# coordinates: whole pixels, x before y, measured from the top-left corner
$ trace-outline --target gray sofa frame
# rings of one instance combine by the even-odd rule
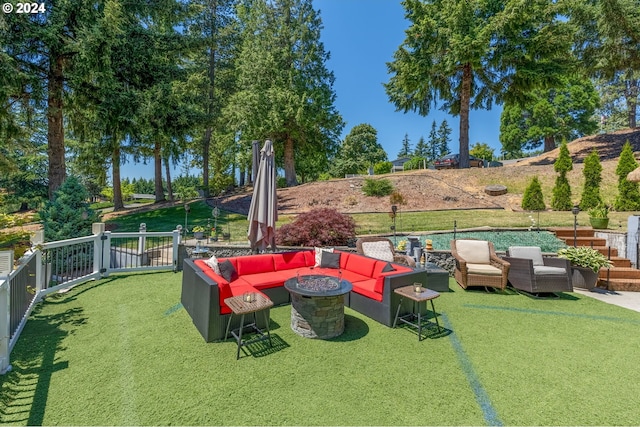
[[[196,265],[192,259],[184,259],[181,303],[192,319],[194,324],[207,343],[224,339],[226,328],[230,314],[220,314],[218,283],[210,278]],[[393,325],[396,312],[401,299],[393,290],[397,288],[419,282],[429,287],[428,270],[415,270],[385,277],[382,301],[377,301],[352,291],[345,296],[345,305],[358,312],[389,327]],[[290,303],[290,296],[288,291],[282,286],[260,290],[273,301],[275,306]],[[411,312],[413,302],[405,299],[402,304],[401,315]],[[256,322],[258,327],[262,328],[266,327],[264,316],[257,316]],[[233,316],[232,328],[239,327],[239,316]]]

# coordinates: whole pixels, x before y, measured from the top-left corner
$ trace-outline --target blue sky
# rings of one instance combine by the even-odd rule
[[[404,15],[404,10],[399,0],[313,0],[314,8],[320,12],[324,27],[321,38],[326,51],[332,56],[325,66],[335,74],[336,107],[346,123],[342,135],[343,139],[354,126],[363,123],[371,124],[378,132],[378,141],[386,151],[390,160],[396,159],[406,133],[413,148],[422,135],[427,140],[434,119],[438,127],[445,118],[452,130],[450,148],[452,152],[458,152],[459,119],[434,108],[427,117],[422,117],[415,113],[396,112],[394,107],[388,100],[383,85],[389,78],[385,64],[393,60],[393,55],[404,39],[404,31],[410,26]],[[493,149],[496,155],[500,154],[499,131],[500,107],[494,107],[491,111],[475,110],[470,111],[470,145],[483,141]],[[153,164],[143,165],[129,162],[122,167],[122,177],[153,177]],[[173,174],[174,178],[181,172],[179,168]]]

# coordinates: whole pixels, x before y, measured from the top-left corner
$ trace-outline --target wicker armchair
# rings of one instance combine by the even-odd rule
[[[411,256],[400,254],[396,254],[394,246],[390,239],[382,237],[371,236],[369,237],[361,237],[356,242],[356,247],[357,253],[363,255],[377,259],[381,259],[407,266],[412,267],[416,266],[415,260]]]
[[[570,261],[556,257],[543,257],[540,247],[513,246],[508,249],[507,255],[504,259],[511,264],[508,277],[510,283],[514,288],[528,293],[537,295],[545,293],[570,292],[573,291]]]
[[[497,256],[495,252],[494,245],[489,241],[467,239],[463,240],[451,240],[451,251],[455,261],[454,277],[460,286],[465,289],[471,286],[493,287],[502,290],[506,288],[507,284],[510,264]]]

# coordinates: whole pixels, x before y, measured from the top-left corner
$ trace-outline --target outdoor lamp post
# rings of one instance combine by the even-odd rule
[[[580,210],[578,205],[574,205],[571,211],[574,216],[574,237],[573,246],[576,247],[577,233],[577,215],[579,214]]]
[[[397,205],[392,205],[391,207],[392,211],[392,215],[393,225],[390,227],[393,229],[394,237],[394,245],[397,243],[396,238],[396,219],[397,209]]]
[[[188,215],[190,211],[190,207],[189,205],[185,203],[184,205],[185,213],[185,226],[184,228],[185,236],[188,231],[188,226],[187,228],[188,222]]]

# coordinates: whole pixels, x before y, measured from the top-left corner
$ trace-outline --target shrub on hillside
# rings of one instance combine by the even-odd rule
[[[300,214],[295,218],[293,222],[284,225],[276,230],[276,242],[279,245],[290,246],[320,246],[347,245],[348,241],[354,238],[356,225],[352,217],[340,213],[336,210],[331,208],[319,208],[308,212]]]
[[[616,170],[618,177],[618,194],[614,204],[614,209],[618,211],[632,211],[640,209],[640,192],[638,187],[638,183],[628,181],[626,177],[632,171],[638,167],[638,164],[634,157],[632,147],[627,139],[620,156]]]
[[[387,179],[373,179],[365,178],[363,187],[362,188],[365,195],[369,196],[380,197],[390,195],[393,191],[394,188],[392,183]]]
[[[524,210],[539,211],[547,209],[544,200],[541,185],[539,181],[537,176],[533,176],[531,183],[527,187],[524,193],[522,203],[522,207]]]
[[[558,172],[553,192],[551,205],[552,209],[559,211],[566,211],[571,210],[573,204],[571,200],[571,189],[566,173],[572,170],[572,162],[566,141],[563,141],[560,147],[559,154],[554,164],[554,171]]]
[[[384,161],[376,163],[373,167],[374,173],[374,174],[378,175],[382,174],[386,174],[391,172],[393,165],[393,163],[388,161]]]
[[[602,199],[600,193],[600,184],[602,180],[601,174],[602,168],[597,151],[594,149],[585,159],[584,164],[583,175],[585,179],[580,205],[580,210],[587,210],[595,207],[602,203]]]

